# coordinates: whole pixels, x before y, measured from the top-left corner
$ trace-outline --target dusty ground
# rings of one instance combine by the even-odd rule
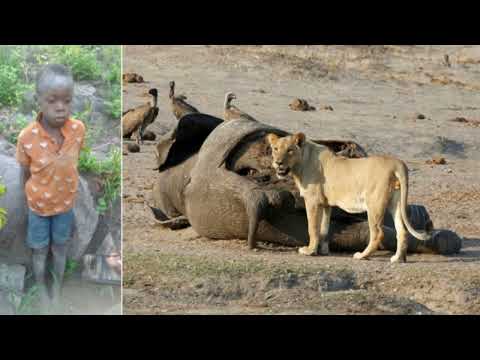
[[[410,169],[410,203],[425,204],[436,227],[454,230],[464,237],[464,248],[459,255],[448,257],[433,255],[410,255],[408,264],[390,265],[389,254],[380,252],[371,261],[354,262],[349,254],[334,254],[328,257],[301,258],[294,249],[267,246],[258,252],[249,252],[242,240],[214,241],[198,237],[192,229],[173,231],[157,227],[145,202],[155,179],[152,144],[145,144],[140,153],[124,156],[124,311],[128,314],[188,313],[193,314],[237,313],[244,314],[377,314],[480,313],[480,223],[476,220],[480,201],[480,144],[478,140],[480,128],[473,122],[480,119],[480,77],[479,48],[456,46],[365,46],[359,47],[311,46],[224,47],[212,46],[129,46],[125,49],[124,72],[138,72],[148,83],[127,85],[124,90],[124,110],[147,101],[145,94],[151,87],[158,87],[160,112],[156,122],[149,129],[161,135],[177,123],[168,104],[168,82],[175,79],[178,93],[186,93],[189,101],[201,111],[221,117],[225,91],[234,91],[237,95],[237,105],[261,121],[291,131],[301,130],[313,138],[355,140],[371,154],[391,154],[406,161]],[[289,110],[288,105],[294,97],[304,98],[319,111],[304,113]],[[437,155],[444,156],[447,165],[429,165],[424,162]],[[473,121],[472,125],[450,121],[458,116]],[[444,54],[450,54],[451,68],[445,64]],[[321,110],[326,105],[333,106],[333,111]]]

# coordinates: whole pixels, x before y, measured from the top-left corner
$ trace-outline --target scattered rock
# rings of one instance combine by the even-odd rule
[[[329,105],[326,105],[322,107],[323,110],[332,111],[334,111],[333,107]]]
[[[307,101],[303,99],[296,98],[289,104],[289,108],[295,111],[314,111],[316,110],[315,107],[309,105]]]
[[[457,117],[455,118],[450,120],[450,121],[460,123],[462,123],[468,126],[476,127],[480,127],[480,120],[476,120],[468,119],[464,117]]]
[[[141,75],[134,73],[124,73],[122,77],[124,82],[131,83],[143,83],[144,81],[143,77]]]
[[[426,116],[420,113],[421,114],[417,114],[416,118],[420,120],[422,120],[426,119]]]
[[[445,158],[443,157],[435,156],[437,157],[433,157],[431,160],[427,160],[426,163],[432,165],[445,165],[447,163]]]
[[[150,131],[147,130],[143,135],[143,140],[151,141],[155,141],[156,137],[156,134],[154,132]]]
[[[134,153],[136,153],[140,151],[140,148],[138,144],[128,144],[127,147],[128,151]]]
[[[456,62],[462,64],[479,64],[480,62],[480,49],[477,47],[473,47],[469,48],[466,48],[462,49],[455,54]]]

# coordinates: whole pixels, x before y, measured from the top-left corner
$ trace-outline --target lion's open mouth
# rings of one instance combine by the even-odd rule
[[[281,169],[277,169],[277,175],[282,176],[282,177],[288,175],[288,174],[290,170],[289,168],[283,168]]]

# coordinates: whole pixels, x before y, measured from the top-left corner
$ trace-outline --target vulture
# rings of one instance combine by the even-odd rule
[[[185,95],[181,95],[175,96],[175,82],[171,80],[170,84],[170,90],[169,97],[171,101],[172,112],[177,119],[178,120],[187,114],[194,113],[199,113],[199,111],[194,107],[186,102],[187,97]]]
[[[256,119],[255,119],[246,113],[242,111],[235,106],[231,104],[232,100],[236,99],[236,95],[232,92],[228,92],[225,97],[224,110],[224,121],[228,121],[241,118],[256,121]]]
[[[130,138],[132,134],[136,134],[136,140],[137,144],[143,143],[143,135],[145,130],[156,118],[160,109],[157,107],[158,93],[156,88],[150,89],[148,93],[153,96],[153,106],[149,103],[139,106],[133,109],[130,109],[124,112],[122,118],[122,134],[124,138]]]

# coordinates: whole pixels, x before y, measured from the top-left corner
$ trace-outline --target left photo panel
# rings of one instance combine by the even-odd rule
[[[0,315],[73,314],[99,314],[118,315],[122,313],[121,302],[122,255],[121,238],[121,111],[121,82],[122,50],[120,45],[0,45]]]

